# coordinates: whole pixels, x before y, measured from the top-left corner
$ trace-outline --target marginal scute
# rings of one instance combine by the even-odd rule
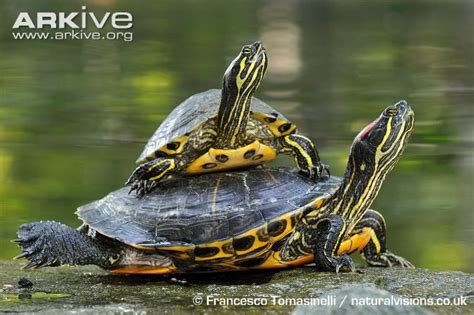
[[[274,123],[277,119],[276,117],[272,117],[268,116],[270,117],[265,117],[264,120],[269,123]]]
[[[250,251],[246,252],[244,256],[248,257],[252,257],[260,255],[268,251],[268,250],[271,246],[270,245],[272,244],[268,243],[263,243],[263,245],[257,247],[257,245],[255,242],[254,247],[252,247]]]
[[[272,133],[274,136],[278,137],[290,134],[296,129],[296,125],[289,123],[289,122],[287,118],[280,114],[273,112],[265,113],[256,111],[251,113],[252,117],[262,122]],[[289,124],[289,129],[282,133],[278,128],[280,125]]]
[[[233,246],[236,251],[245,251],[251,248],[254,243],[255,239],[256,238],[252,235],[248,235],[240,238],[235,238],[233,241]]]
[[[291,123],[286,123],[282,124],[282,125],[278,127],[278,130],[282,133],[284,133],[291,129],[292,125]]]
[[[279,221],[274,221],[269,223],[268,226],[268,234],[273,237],[274,237],[279,235],[285,231],[287,225],[287,221],[285,220],[277,220]]]
[[[180,260],[188,260],[190,259],[190,255],[189,255],[188,251],[167,250],[166,250],[166,253],[168,256],[176,258]]]
[[[296,226],[298,219],[299,221],[300,216],[297,214],[293,215],[292,215],[290,219],[291,228],[294,228]]]
[[[168,150],[177,150],[179,148],[180,144],[179,142],[170,142],[172,143],[168,143],[166,146]]]
[[[211,257],[217,255],[219,252],[219,248],[215,247],[199,247],[199,246],[194,249],[194,255],[200,257]]]
[[[268,256],[269,255],[265,255],[265,256],[241,260],[234,263],[237,266],[247,268],[259,266],[265,262]]]
[[[173,139],[168,143],[156,149],[153,153],[149,154],[147,158],[150,157],[164,157],[168,155],[173,155],[182,153],[184,147],[188,140],[188,135],[186,134],[187,135],[180,136],[174,139]]]

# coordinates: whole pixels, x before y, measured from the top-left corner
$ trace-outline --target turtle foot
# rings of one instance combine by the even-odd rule
[[[396,255],[389,251],[384,251],[386,252],[381,253],[378,255],[370,258],[364,257],[367,262],[370,266],[389,267],[415,268],[414,267],[414,265],[406,259],[400,256]]]
[[[315,176],[314,175],[314,179],[328,178],[330,177],[330,173],[329,166],[323,163],[319,162],[317,166],[313,167]]]
[[[151,191],[157,186],[157,182],[153,181],[145,180],[137,180],[131,184],[131,188],[130,189],[129,194],[133,193],[135,190],[136,195],[140,198]]]
[[[29,260],[29,263],[23,267],[24,269],[37,268],[48,266],[59,266],[61,263],[61,259],[57,252],[58,248],[53,245],[50,241],[52,239],[56,239],[55,235],[59,232],[58,229],[70,228],[60,223],[52,221],[42,221],[40,222],[30,223],[21,225],[17,233],[18,239],[14,241],[17,242],[22,250],[21,254],[15,257],[14,259],[25,258]]]
[[[164,178],[168,175],[170,171],[174,170],[176,164],[174,159],[168,158],[158,158],[151,161],[145,163],[137,167],[128,179],[124,185],[131,185],[130,193],[136,191],[137,196],[141,197],[152,190],[160,179]]]
[[[25,258],[30,261],[23,269],[37,268],[49,266],[72,265],[81,265],[94,264],[103,267],[109,267],[119,260],[120,252],[113,246],[109,246],[105,240],[99,241],[64,224],[53,221],[42,221],[21,225],[17,233],[17,242],[20,247],[22,252],[14,259]]]
[[[317,269],[324,271],[330,271],[338,273],[341,272],[352,272],[356,271],[356,269],[352,259],[348,254],[344,254],[340,256],[328,257],[326,259],[317,261],[316,264]]]
[[[344,255],[333,257],[328,260],[329,264],[322,266],[321,267],[322,270],[327,271],[335,271],[336,273],[343,272],[354,272],[355,270],[355,266],[352,259],[349,255],[344,254]]]

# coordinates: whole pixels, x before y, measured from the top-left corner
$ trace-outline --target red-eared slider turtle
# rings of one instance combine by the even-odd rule
[[[296,126],[280,113],[268,105],[252,96],[263,78],[267,67],[267,55],[260,41],[243,48],[224,73],[222,90],[211,90],[191,96],[175,108],[162,123],[148,142],[137,161],[140,165],[134,171],[127,182],[140,195],[151,190],[155,183],[171,173],[189,174],[206,173],[257,165],[273,160],[279,152],[293,155],[297,165],[303,174],[310,178],[318,178],[328,170],[321,162],[312,142],[306,137],[296,134]]]
[[[85,224],[77,230],[53,221],[29,223],[20,226],[17,240],[23,251],[18,257],[25,257],[30,261],[27,267],[95,264],[116,273],[138,273],[151,274],[252,269],[259,268],[281,268],[315,262],[317,269],[333,271],[355,269],[349,254],[359,250],[369,265],[411,267],[410,262],[387,251],[385,222],[381,214],[369,208],[386,176],[402,154],[414,125],[414,113],[406,102],[402,101],[385,110],[380,116],[357,135],[352,145],[346,171],[343,178],[331,177],[315,182],[287,169],[256,168],[240,172],[215,173],[192,177],[170,179],[142,198],[128,195],[127,188],[118,189],[102,199],[80,207],[76,213]]]

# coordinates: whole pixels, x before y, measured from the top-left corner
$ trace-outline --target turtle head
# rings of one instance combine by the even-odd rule
[[[386,108],[378,118],[364,128],[355,138],[351,149],[351,153],[355,166],[364,169],[364,165],[372,168],[377,172],[387,168],[388,165],[393,165],[398,159],[406,146],[409,137],[413,129],[414,121],[414,112],[406,101],[402,100]]]
[[[235,92],[240,91],[242,95],[245,89],[251,95],[255,91],[265,74],[267,67],[268,60],[265,49],[261,42],[258,41],[252,44],[244,46],[239,54],[230,64],[224,74],[223,81],[223,87]]]
[[[329,195],[317,198],[303,209],[306,217],[301,222],[300,233],[306,233],[306,238],[322,230],[325,224],[333,231],[337,229],[333,229],[338,223],[338,232],[333,234],[335,242],[346,239],[352,232],[360,220],[369,208],[376,197],[386,176],[394,166],[403,152],[414,125],[414,113],[406,101],[400,101],[395,104],[386,108],[378,118],[364,128],[355,138],[353,142],[345,174],[337,190]],[[281,255],[285,255],[290,258],[297,257],[314,249],[314,245],[307,245],[300,236],[292,235],[290,241],[291,246],[287,246]],[[315,261],[323,267],[329,260],[326,251],[323,257],[315,255]],[[337,245],[334,250],[340,250]],[[324,246],[330,243],[323,243]]]
[[[400,101],[395,104],[386,108],[378,118],[364,128],[355,138],[353,142],[344,178],[337,192],[332,195],[326,204],[327,208],[352,222],[356,222],[370,206],[377,194],[387,174],[391,171],[403,152],[414,125],[414,113],[406,101]]]
[[[263,78],[267,68],[268,59],[263,45],[258,41],[253,44],[244,46],[239,54],[230,64],[224,74],[223,81],[223,86],[221,96],[221,102],[217,118],[218,124],[217,123],[218,135],[216,141],[216,145],[221,148],[237,148],[242,141],[238,137],[245,133],[246,126],[249,116],[252,97]]]

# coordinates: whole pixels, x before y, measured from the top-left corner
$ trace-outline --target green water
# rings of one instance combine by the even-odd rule
[[[333,174],[342,175],[352,139],[363,126],[372,120],[389,104],[405,98],[416,112],[416,128],[404,156],[386,181],[373,207],[385,215],[388,226],[388,244],[392,251],[404,256],[420,267],[473,271],[473,240],[474,147],[473,5],[470,1],[199,1],[169,1],[141,2],[104,0],[87,1],[88,9],[102,15],[106,11],[128,11],[134,15],[134,41],[14,41],[10,29],[19,11],[79,11],[81,3],[59,1],[3,1],[0,5],[0,259],[9,259],[19,253],[11,242],[20,223],[44,219],[53,219],[75,226],[81,224],[74,216],[75,207],[101,197],[122,185],[134,167],[134,161],[148,138],[173,107],[189,95],[212,88],[219,88],[224,69],[243,44],[259,39],[263,41],[269,54],[269,71],[256,94],[299,124],[300,131],[314,140],[324,161],[330,165]],[[292,165],[291,158],[281,157],[274,165]]]

